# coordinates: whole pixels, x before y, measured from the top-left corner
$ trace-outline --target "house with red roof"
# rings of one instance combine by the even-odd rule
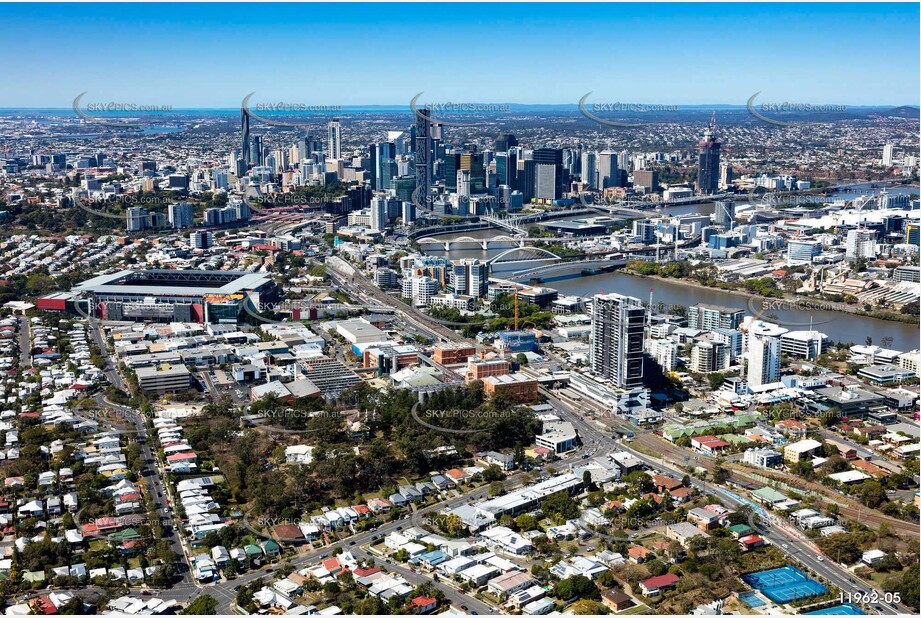
[[[691,439],[691,445],[694,449],[707,454],[713,455],[721,452],[730,446],[729,443],[714,436],[710,435],[696,437]]]
[[[635,546],[629,548],[627,553],[631,562],[638,563],[638,564],[644,562],[653,556],[653,552],[641,546]]]
[[[749,551],[758,547],[765,545],[764,539],[758,535],[752,534],[753,535],[744,536],[739,539],[739,543],[744,551]]]
[[[438,601],[433,597],[423,596],[419,596],[412,599],[410,603],[416,614],[426,614],[436,609],[438,605]]]
[[[667,573],[662,575],[653,577],[640,582],[640,587],[644,595],[648,597],[652,597],[657,596],[663,592],[676,586],[680,579],[677,575],[671,573]]]
[[[49,595],[44,595],[31,599],[28,603],[32,610],[33,614],[40,615],[53,615],[58,613],[57,608],[51,600]]]

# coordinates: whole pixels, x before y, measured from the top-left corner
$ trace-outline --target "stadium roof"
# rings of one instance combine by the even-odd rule
[[[124,270],[92,278],[75,286],[74,291],[101,294],[160,295],[190,296],[223,295],[237,294],[247,290],[257,289],[271,280],[264,274],[240,271],[173,270],[162,269]]]

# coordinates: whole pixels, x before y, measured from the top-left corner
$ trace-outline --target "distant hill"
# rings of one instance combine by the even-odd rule
[[[870,115],[890,117],[913,118],[917,118],[921,117],[921,109],[914,106],[898,106],[900,107],[893,108],[887,111],[877,112]]]

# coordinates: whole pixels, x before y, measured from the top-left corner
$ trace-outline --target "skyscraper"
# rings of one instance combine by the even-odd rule
[[[498,152],[506,152],[511,148],[519,145],[517,138],[513,134],[505,133],[499,133],[494,141],[494,150]]]
[[[429,107],[426,107],[416,113],[415,134],[415,144],[414,159],[417,185],[413,202],[420,208],[429,208],[433,169],[432,162],[432,137]]]
[[[388,203],[385,197],[378,196],[371,199],[371,229],[378,232],[383,231],[387,225],[388,219]]]
[[[720,156],[720,150],[721,144],[715,136],[715,121],[711,120],[704,134],[704,138],[699,142],[698,163],[698,191],[702,194],[713,194],[718,192],[719,188]]]
[[[597,188],[596,167],[596,156],[594,152],[583,152],[581,158],[581,179],[589,188]]]
[[[714,216],[714,223],[722,229],[725,230],[730,230],[734,227],[736,210],[734,201],[719,201],[715,203]]]
[[[780,338],[775,336],[752,334],[748,346],[748,384],[752,387],[758,387],[780,381]]]
[[[639,299],[612,293],[604,295],[600,294],[593,297],[591,356],[592,373],[611,381],[618,388],[629,389],[643,386],[643,344],[646,310]]]
[[[339,119],[334,119],[328,122],[328,133],[327,158],[337,160],[341,158],[341,127]]]
[[[533,197],[546,200],[561,199],[565,187],[568,183],[568,174],[563,165],[563,153],[562,149],[546,148],[540,148],[533,151],[532,160],[536,166],[534,173]]]
[[[193,205],[184,201],[168,205],[168,220],[171,227],[175,229],[179,229],[191,226],[193,223]]]
[[[250,117],[247,109],[243,108],[241,112],[242,148],[242,158],[245,164],[249,164],[251,161],[250,146]]]
[[[618,155],[612,151],[606,150],[598,154],[597,165],[597,188],[600,189],[616,186],[618,176],[617,172],[618,168]]]

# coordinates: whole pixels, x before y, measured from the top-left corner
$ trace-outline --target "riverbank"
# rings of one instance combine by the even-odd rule
[[[762,308],[765,302],[781,304],[785,309],[806,309],[841,312],[881,321],[917,325],[921,322],[918,316],[903,315],[900,319],[881,316],[875,312],[869,313],[861,309],[858,305],[824,300],[788,294],[776,297],[766,297],[735,288],[728,289],[716,286],[708,286],[696,281],[680,278],[674,278],[636,273],[628,269],[624,269],[619,272],[641,279],[649,279],[711,291],[716,291],[748,299],[746,305],[752,313],[764,313],[770,310],[770,306]],[[761,306],[751,304],[753,300],[757,300]]]

